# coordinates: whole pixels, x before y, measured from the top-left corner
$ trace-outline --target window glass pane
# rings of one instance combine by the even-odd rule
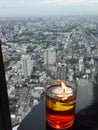
[[[2,42],[3,55],[5,71],[6,75],[7,89],[9,98],[9,102],[12,124],[13,125],[20,123],[29,112],[44,98],[45,88],[48,85],[53,83],[55,79],[61,79],[70,81],[75,83],[79,86],[90,86],[94,83],[98,82],[97,78],[95,76],[97,72],[98,64],[98,15],[97,17],[98,11],[98,2],[96,1],[90,0],[85,3],[80,0],[52,0],[47,0],[45,1],[41,0],[28,2],[24,0],[26,2],[18,1],[14,2],[10,0],[8,4],[6,4],[6,8],[2,8],[5,6],[5,2],[2,0],[2,4],[0,5],[0,35]]]

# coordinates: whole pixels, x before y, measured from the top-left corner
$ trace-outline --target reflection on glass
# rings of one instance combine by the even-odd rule
[[[95,15],[80,15],[83,14],[98,14],[96,11],[95,1],[88,2],[88,5],[94,6],[92,11],[87,12],[87,8],[85,8],[84,3],[78,1],[72,2],[66,1],[60,2],[60,0],[56,1],[45,1],[39,4],[34,2],[34,5],[33,4],[28,5],[29,6],[33,5],[35,7],[29,12],[25,11],[21,12],[19,7],[15,13],[15,9],[11,10],[13,8],[7,8],[9,13],[9,9],[11,14],[4,14],[4,16],[0,18],[0,37],[2,41],[3,55],[5,68],[7,85],[11,115],[12,123],[14,125],[22,121],[23,119],[34,107],[36,105],[42,100],[44,96],[44,92],[46,88],[43,86],[51,85],[55,79],[60,77],[64,80],[69,80],[67,81],[75,82],[79,86],[86,86],[90,84],[94,81],[93,77],[95,76],[97,67],[98,67],[97,61],[98,53],[98,17]],[[11,4],[18,7],[22,4],[16,3]],[[4,13],[8,11],[2,11],[0,6],[0,12]],[[51,10],[49,11],[46,7],[51,7]],[[80,5],[81,8],[77,8],[77,4]],[[13,17],[8,17],[9,16],[15,16]],[[41,9],[38,11],[39,7]],[[98,4],[96,1],[96,5]],[[45,5],[49,4],[49,6]],[[6,15],[7,17],[3,17]],[[0,4],[3,5],[4,3]],[[93,2],[93,5],[91,3]]]

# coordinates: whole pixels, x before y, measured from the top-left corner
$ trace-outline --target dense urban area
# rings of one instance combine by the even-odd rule
[[[43,17],[37,18],[0,18],[0,37],[2,41],[2,47],[4,64],[6,77],[7,86],[9,99],[9,103],[11,114],[12,123],[13,125],[17,124],[22,121],[25,116],[43,99],[45,94],[45,90],[47,86],[53,84],[56,79],[60,79],[65,80],[76,83],[78,85],[88,84],[94,82],[96,82],[95,78],[94,78],[97,72],[98,66],[98,16],[85,16],[87,17],[79,16],[75,17],[75,16],[70,17],[66,17],[51,17],[47,18]]]

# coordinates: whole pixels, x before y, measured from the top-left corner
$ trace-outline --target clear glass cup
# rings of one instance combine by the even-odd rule
[[[46,90],[46,119],[48,124],[52,127],[58,129],[63,129],[68,128],[72,126],[74,122],[75,112],[76,96],[76,87],[73,85],[69,83],[64,82],[66,81],[61,81],[61,79],[58,84],[58,81],[55,85],[49,86]],[[65,89],[64,87],[65,85]]]

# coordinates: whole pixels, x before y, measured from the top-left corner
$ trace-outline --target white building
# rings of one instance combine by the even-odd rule
[[[79,62],[79,70],[80,72],[84,70],[84,64],[83,57],[80,57]]]
[[[55,49],[51,48],[47,49],[44,53],[44,64],[52,64],[56,63],[56,53]]]
[[[21,61],[22,63],[22,74],[24,77],[25,78],[30,77],[33,69],[33,61],[32,61],[30,56],[28,55],[22,55]]]
[[[16,93],[15,87],[13,87],[11,86],[8,90],[8,97],[10,98],[14,98]]]

